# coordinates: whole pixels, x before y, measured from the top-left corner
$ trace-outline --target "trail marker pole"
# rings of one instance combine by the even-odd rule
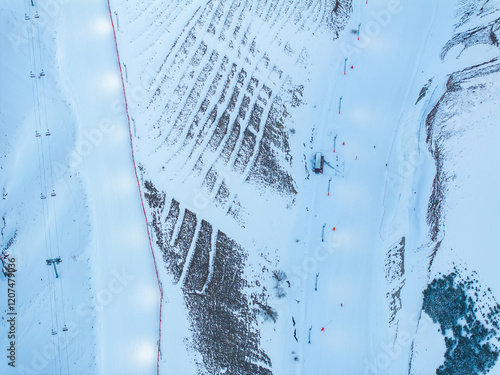
[[[346,75],[346,68],[347,64],[346,66],[348,58],[345,58],[344,65],[344,75]]]
[[[341,112],[341,105],[343,97],[341,96],[339,100],[339,115]]]
[[[358,30],[357,35],[358,35],[357,39],[359,42],[360,38],[360,30],[361,24],[358,25]]]
[[[328,185],[328,197],[330,194],[330,187],[332,179],[333,178],[329,178]]]
[[[316,274],[315,285],[315,291],[317,291],[317,287],[318,281],[319,273]]]
[[[324,224],[322,230],[322,242],[324,242],[324,229],[325,231],[326,224]]]
[[[116,15],[117,30],[118,32],[119,30],[119,26],[118,15],[116,11],[114,11],[115,17]]]
[[[334,153],[336,149],[336,145],[337,133],[334,137],[333,151]]]
[[[312,327],[311,325],[309,329],[308,341],[309,345],[311,342],[311,333]]]

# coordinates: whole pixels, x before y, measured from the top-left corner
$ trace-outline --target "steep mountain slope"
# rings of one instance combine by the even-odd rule
[[[490,169],[499,162],[495,139],[499,139],[498,113],[500,82],[500,54],[498,42],[498,25],[500,21],[500,3],[493,1],[462,1],[457,11],[453,35],[443,47],[441,55],[444,69],[452,72],[447,78],[444,92],[425,119],[426,141],[437,166],[427,213],[427,221],[430,227],[430,243],[424,246],[429,253],[429,276],[432,281],[424,293],[423,310],[436,322],[440,324],[442,333],[445,337],[446,351],[444,360],[437,370],[438,374],[485,373],[492,369],[500,352],[498,326],[500,306],[494,297],[500,289],[496,268],[498,236],[500,202],[496,192],[500,178]],[[420,373],[423,359],[412,359],[410,373]],[[424,344],[418,340],[415,344],[418,352]]]

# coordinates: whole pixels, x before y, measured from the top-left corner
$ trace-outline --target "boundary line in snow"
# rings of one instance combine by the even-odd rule
[[[128,124],[130,141],[130,146],[135,175],[139,192],[141,204],[146,224],[146,228],[150,247],[158,284],[160,295],[160,306],[159,329],[158,349],[157,360],[157,375],[159,375],[160,350],[161,344],[161,333],[162,313],[163,295],[160,281],[157,266],[157,264],[154,253],[149,228],[149,224],[143,200],[142,193],[136,166],[133,146],[133,142],[130,119],[128,109],[128,105],[125,88],[118,47],[117,43],[116,32],[112,16],[110,4],[110,0],[107,0],[110,19],[112,27],[117,57],[117,60],[119,68],[122,85],[125,104],[125,110]]]

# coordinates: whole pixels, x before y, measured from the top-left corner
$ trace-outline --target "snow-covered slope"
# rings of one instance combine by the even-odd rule
[[[11,365],[2,359],[1,374],[87,374],[91,373],[114,374],[154,373],[156,369],[159,314],[159,293],[133,166],[114,41],[107,4],[100,1],[39,3],[9,1],[2,4],[1,141],[2,228],[1,232],[2,248],[14,260],[15,302],[15,355]],[[2,345],[8,345],[7,334],[10,328],[7,301],[7,280],[2,274]],[[62,261],[55,265],[59,278],[45,260],[58,258]]]
[[[496,192],[500,179],[492,170],[499,160],[495,142],[500,136],[498,116],[500,81],[499,69],[498,26],[500,19],[500,3],[489,1],[462,1],[457,11],[453,34],[441,50],[442,70],[452,73],[445,77],[440,72],[430,79],[437,80],[435,91],[441,95],[425,119],[426,141],[436,164],[436,171],[427,213],[427,222],[430,227],[430,241],[421,249],[429,254],[429,276],[432,281],[424,293],[423,309],[440,327],[442,334],[446,336],[446,353],[439,370],[439,374],[466,373],[485,373],[494,367],[500,348],[498,331],[500,306],[494,297],[500,289],[497,270],[500,215],[500,200]],[[422,348],[431,344],[417,337],[411,359],[411,373],[421,373],[426,366],[427,357]]]

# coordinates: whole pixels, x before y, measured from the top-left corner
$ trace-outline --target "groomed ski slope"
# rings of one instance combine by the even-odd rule
[[[93,264],[96,295],[97,327],[96,331],[98,346],[96,350],[97,374],[156,374],[159,313],[159,293],[144,216],[132,161],[128,125],[125,112],[123,93],[107,2],[99,0],[67,3],[60,14],[58,31],[59,63],[64,76],[65,93],[71,104],[75,115],[80,136],[80,147],[84,155],[79,171],[87,187],[92,233]]]
[[[337,153],[345,160],[345,177],[336,176],[326,165],[324,175],[313,175],[304,185],[302,208],[309,215],[301,218],[294,229],[299,239],[301,231],[308,240],[302,254],[298,251],[289,260],[288,269],[296,269],[293,273],[302,293],[295,297],[301,303],[291,300],[289,312],[299,324],[293,328],[288,316],[282,320],[287,344],[281,355],[274,355],[276,374],[401,374],[407,371],[410,340],[404,344],[402,350],[390,357],[386,355],[395,340],[387,326],[389,318],[386,297],[386,281],[384,277],[384,257],[390,246],[404,235],[409,235],[414,245],[425,241],[425,208],[434,172],[433,162],[425,147],[425,139],[418,139],[419,120],[408,119],[418,94],[428,77],[422,71],[423,67],[438,61],[438,55],[447,35],[451,18],[442,5],[432,1],[409,2],[371,1],[354,1],[351,21],[334,43],[318,37],[309,47],[312,59],[318,67],[310,87],[309,111],[304,110],[304,117],[294,122],[314,127],[313,140],[305,150],[308,159],[318,151],[323,152],[327,161],[334,162]],[[418,294],[414,296],[415,304],[405,312],[404,330],[410,337],[415,333],[420,299]],[[399,155],[401,151],[414,154],[417,168],[406,171],[407,155]],[[407,208],[407,216],[395,223],[399,205]],[[401,194],[409,183],[415,195],[411,201]],[[411,136],[403,139],[407,144],[400,145],[403,127],[410,127]],[[293,336],[295,327],[298,335],[298,351]],[[415,200],[420,200],[420,209],[413,211]],[[361,23],[360,41],[354,32]],[[329,197],[327,193],[329,177],[332,177]],[[344,60],[347,56],[347,72],[344,76]],[[325,228],[324,244],[321,240],[323,224]],[[409,226],[423,230],[407,232]],[[292,356],[297,356],[298,360],[290,366]],[[332,150],[336,135],[336,154]],[[339,98],[343,105],[339,114]],[[299,246],[291,241],[290,248]]]

